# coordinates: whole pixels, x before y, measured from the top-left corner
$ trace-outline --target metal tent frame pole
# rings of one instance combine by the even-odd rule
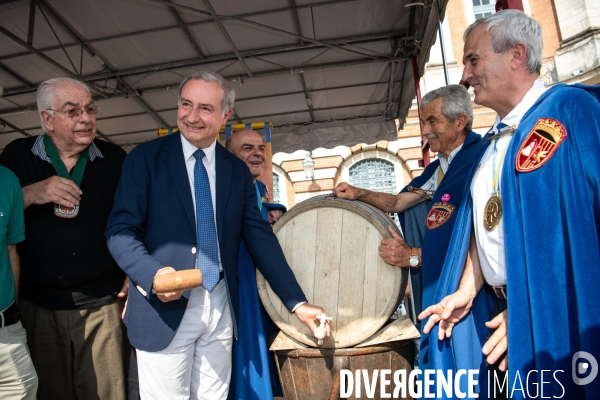
[[[424,168],[428,166],[430,162],[429,146],[425,139],[422,135],[421,112],[420,106],[421,100],[420,79],[416,56],[414,57],[412,59],[412,65],[414,81],[416,93],[418,115],[419,119],[419,127],[421,135],[422,161],[422,167]]]
[[[445,48],[445,44],[442,29],[443,28],[442,21],[442,14],[436,3],[435,8],[437,12],[438,32],[440,40],[441,53],[442,57],[442,61],[444,72],[445,82],[446,86],[450,84],[448,68],[446,53]]]

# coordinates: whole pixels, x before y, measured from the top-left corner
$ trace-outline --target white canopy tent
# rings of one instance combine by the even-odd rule
[[[436,37],[439,15],[443,15],[447,0],[429,0],[407,7],[409,0],[36,0],[0,0],[0,124],[6,125],[0,136],[0,150],[15,138],[42,133],[35,103],[35,91],[39,83],[52,77],[71,76],[90,83],[100,112],[97,116],[99,137],[126,147],[156,138],[156,128],[176,126],[177,88],[182,78],[190,69],[205,68],[218,72],[232,82],[237,98],[230,124],[273,121],[272,142],[274,152],[367,143],[397,139],[395,119],[404,121],[415,94],[412,58],[420,75]]]

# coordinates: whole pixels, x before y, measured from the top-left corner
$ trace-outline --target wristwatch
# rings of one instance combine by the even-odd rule
[[[409,258],[409,265],[412,267],[417,267],[419,264],[418,248],[411,248],[411,254]]]

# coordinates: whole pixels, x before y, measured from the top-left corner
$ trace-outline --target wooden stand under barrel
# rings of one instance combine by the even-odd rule
[[[410,339],[361,348],[325,349],[312,348],[275,351],[277,367],[283,388],[284,395],[286,400],[336,400],[340,398],[340,370],[345,369],[350,371],[354,377],[357,370],[369,370],[369,380],[374,370],[390,369],[393,375],[386,377],[391,381],[385,392],[389,394],[394,393],[395,387],[393,373],[399,370],[405,370],[407,379],[412,369],[412,362],[415,347]],[[361,381],[360,398],[367,398],[365,384]],[[374,399],[380,399],[380,386],[378,380],[375,388]],[[353,392],[349,399],[357,398]],[[407,400],[412,397],[399,397]]]
[[[388,265],[379,257],[378,248],[381,239],[391,237],[386,227],[390,226],[399,233],[395,223],[383,212],[362,202],[339,199],[331,196],[317,196],[299,204],[283,215],[274,228],[287,260],[310,303],[322,306],[331,318],[331,335],[317,348],[317,342],[308,328],[285,308],[261,274],[257,273],[259,295],[269,315],[281,330],[290,346],[277,345],[276,358],[286,400],[301,399],[319,400],[339,399],[339,370],[376,369],[406,370],[406,377],[412,372],[413,345],[411,340],[399,340],[393,329],[383,328],[403,298],[408,277],[406,269]],[[417,337],[415,327],[405,319],[410,326]],[[369,345],[374,337],[379,337],[375,344]],[[366,399],[363,385],[362,397]],[[392,384],[388,393],[394,391]]]

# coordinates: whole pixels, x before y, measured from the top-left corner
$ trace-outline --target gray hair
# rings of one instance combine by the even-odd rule
[[[467,117],[467,121],[464,130],[467,134],[472,129],[473,113],[471,98],[466,88],[461,85],[454,84],[441,87],[429,92],[423,97],[420,104],[420,108],[423,110],[427,105],[438,98],[442,98],[441,107],[441,112],[444,117],[453,122],[461,114],[465,114]]]
[[[56,88],[62,86],[68,86],[72,88],[82,88],[86,90],[91,100],[92,96],[88,85],[81,81],[72,78],[64,77],[60,77],[58,78],[53,78],[45,81],[40,84],[37,90],[36,98],[38,111],[40,118],[42,130],[45,131],[45,127],[41,112],[45,110],[50,113],[53,113],[52,109],[54,106],[56,100],[55,93]]]
[[[503,10],[487,17],[477,20],[466,29],[464,36],[464,42],[474,29],[481,25],[487,24],[486,30],[490,35],[493,48],[496,53],[503,53],[507,51],[519,42],[525,46],[526,50],[526,67],[528,72],[532,74],[540,72],[542,65],[542,55],[543,41],[541,27],[537,21],[518,10]]]
[[[186,83],[191,80],[202,80],[211,83],[218,83],[224,92],[223,101],[222,99],[221,105],[224,115],[233,108],[235,99],[235,93],[234,89],[230,87],[229,83],[219,74],[206,69],[197,69],[189,72],[184,78],[179,87],[178,96],[178,103],[179,105],[182,90]]]

